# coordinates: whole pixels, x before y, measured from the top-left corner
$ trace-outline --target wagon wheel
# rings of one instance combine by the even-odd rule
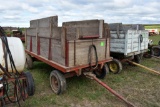
[[[94,73],[95,74],[97,78],[104,79],[107,73],[109,73],[109,69],[107,64],[104,64],[103,68],[101,70],[100,67],[92,72]]]
[[[143,54],[143,57],[146,58],[151,58],[151,54],[150,54],[147,52]]]
[[[57,70],[53,70],[50,74],[50,83],[51,89],[52,89],[54,93],[58,94],[58,95],[63,93],[66,89],[66,80],[64,76]]]
[[[33,60],[31,56],[27,54],[26,55],[26,62],[25,67],[28,69],[32,69],[33,67]]]
[[[136,55],[134,55],[134,57],[133,61],[137,63],[140,63],[142,58],[140,54]]]
[[[29,72],[24,72],[24,74],[26,78],[25,82],[26,80],[26,89],[27,93],[29,96],[33,96],[35,92],[35,87],[34,80],[31,73]]]
[[[156,56],[160,56],[160,47],[158,46],[153,46],[151,50],[152,54],[152,55]]]
[[[160,41],[159,40],[158,45],[160,45]]]
[[[120,73],[122,69],[122,65],[120,61],[116,59],[113,59],[112,61],[108,63],[109,69],[109,70],[115,74]]]

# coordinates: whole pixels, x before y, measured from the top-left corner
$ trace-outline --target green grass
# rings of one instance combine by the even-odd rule
[[[158,36],[150,36],[149,38],[153,40],[153,44],[156,45],[158,45],[158,43],[160,40],[160,35],[156,35]]]
[[[160,25],[147,25],[149,26],[144,26],[146,30],[147,29],[158,29],[160,33]]]
[[[145,28],[152,29],[160,29],[160,25],[156,25],[152,26],[145,26]]]
[[[28,98],[25,102],[21,103],[23,107],[126,107],[126,105],[120,100],[110,93],[97,83],[94,81],[82,76],[69,78],[67,80],[67,89],[65,93],[61,95],[55,95],[51,90],[49,82],[49,77],[50,73],[53,69],[53,68],[46,64],[39,62],[34,62],[34,68],[30,71],[32,74],[34,78],[36,87],[35,95]],[[123,96],[129,101],[131,102],[138,107],[160,107],[160,77],[148,71],[141,68],[137,67],[130,66],[126,64],[123,64],[123,71],[119,74],[115,74],[109,73],[103,81],[116,91]],[[142,65],[144,65],[150,68],[152,68],[160,72],[160,60],[155,58],[147,59],[143,58],[142,61]],[[151,36],[153,37],[149,37],[154,40],[152,41],[156,41],[160,40],[160,36]]]
[[[22,107],[72,107],[78,106],[83,107],[83,106],[94,107],[125,107],[125,104],[106,90],[104,88],[94,81],[82,76],[69,78],[67,80],[67,89],[65,93],[61,95],[55,95],[51,90],[49,83],[49,75],[53,68],[43,63],[37,62],[34,63],[34,67],[31,71],[35,80],[36,90],[35,95],[30,97],[23,103],[22,102]],[[130,66],[126,64],[123,64],[123,71],[119,74],[115,74],[109,73],[103,81],[106,83],[129,101],[133,103],[135,105],[139,107],[160,107],[160,77],[141,68],[137,67]],[[160,71],[160,60],[152,58],[153,59],[144,59],[142,60],[142,64],[151,68],[153,68]]]

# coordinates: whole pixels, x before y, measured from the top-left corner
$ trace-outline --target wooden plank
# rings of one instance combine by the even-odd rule
[[[30,28],[36,28],[38,25],[37,26],[38,20],[31,20],[30,23]]]
[[[119,47],[117,48],[125,47],[125,44],[117,43],[111,43],[111,45],[110,43],[111,47]]]
[[[123,53],[124,53],[124,48],[117,48],[119,47],[115,48],[116,47],[112,48],[111,46],[110,51],[110,52]]]
[[[32,37],[32,52],[36,53],[37,55],[37,46],[36,37]]]
[[[118,36],[116,33],[111,32],[111,36],[110,34],[112,40],[112,38],[115,39],[124,39],[125,38],[125,34],[124,33],[120,33]]]
[[[99,20],[84,20],[82,21],[75,21],[67,22],[63,22],[62,25],[64,27],[92,27],[90,26],[99,28]]]
[[[40,38],[40,54],[43,58],[44,57],[48,59],[48,55],[49,49],[48,51],[49,43],[49,39],[47,38]]]
[[[39,27],[38,30],[38,36],[41,37],[50,37],[50,28],[48,27]]]
[[[62,27],[54,27],[53,26],[52,31],[53,29],[52,38],[56,39],[61,40]]]
[[[104,32],[104,20],[100,20],[99,23],[99,34],[100,38],[102,38],[104,34],[103,30]]]
[[[38,36],[38,30],[39,28],[37,26],[36,31],[36,41],[37,53],[39,56],[40,52],[40,46],[39,48],[40,44],[39,41],[40,43]],[[37,21],[37,25],[39,25],[39,21]]]
[[[42,27],[50,27],[50,23],[51,23],[53,27],[57,27],[58,25],[58,16],[50,16],[52,17],[40,18],[42,19],[31,20],[30,22],[30,26],[31,28]],[[39,21],[39,23],[37,26],[37,21]]]
[[[76,61],[74,61],[74,41],[73,42],[69,42],[69,66],[71,67],[77,65],[75,66],[78,66],[88,64],[88,54],[89,46],[92,45],[92,40],[78,40],[75,42],[76,44],[76,51],[75,49],[76,53]],[[104,44],[102,47],[101,42],[103,42],[105,44],[106,42],[106,40],[104,39],[99,40],[95,39],[93,42],[94,46],[95,45],[97,49],[98,61],[104,60],[105,58],[105,46]],[[95,54],[93,49],[91,50],[92,58],[92,62],[93,62],[97,61],[95,59]],[[73,64],[75,63],[75,65]]]
[[[81,21],[65,22],[63,23],[63,27],[67,28],[66,29],[66,34],[67,40],[74,40],[87,36],[85,37],[89,36],[92,37],[90,36],[97,35],[101,35],[102,38],[103,32],[103,22],[104,24],[103,20],[84,20],[86,21]]]
[[[64,59],[65,57],[65,53],[66,55],[65,49],[66,51],[66,44],[65,46],[66,42],[66,28],[64,27],[62,27],[61,40],[61,49],[62,53],[61,54]]]
[[[79,38],[85,37],[86,35],[86,37],[89,36],[95,35],[99,35],[99,29],[96,27],[82,27],[80,28],[79,29]],[[102,33],[101,32],[101,34],[102,34]]]
[[[30,36],[27,36],[26,41],[26,43],[27,45],[26,44],[27,50],[30,50]]]
[[[27,42],[28,44],[27,39],[27,29],[25,29],[25,49],[27,49]]]
[[[70,40],[75,40],[76,38],[77,28],[73,27],[67,27],[66,30],[66,36],[67,38],[65,39]]]
[[[61,49],[62,51],[61,45],[61,41],[59,40],[52,39],[52,60],[60,64],[65,66],[65,59],[66,58],[62,57],[62,53]]]
[[[29,35],[32,36],[36,36],[37,32],[36,33],[36,28],[27,28],[26,32],[28,36]]]

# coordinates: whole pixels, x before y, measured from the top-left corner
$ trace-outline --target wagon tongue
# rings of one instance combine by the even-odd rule
[[[83,73],[87,78],[95,80],[97,82],[104,87],[110,92],[123,101],[124,101],[127,106],[128,107],[135,107],[133,104],[128,101],[123,97],[117,93],[117,92],[112,89],[106,84],[100,80],[95,76],[96,75],[91,72],[85,72]]]

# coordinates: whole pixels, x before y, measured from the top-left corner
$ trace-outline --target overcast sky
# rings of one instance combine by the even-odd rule
[[[34,19],[57,15],[58,15],[59,25],[62,25],[62,22],[79,20],[94,19],[103,19],[106,21],[104,22],[113,23],[121,22],[127,24],[135,24],[139,23],[144,24],[160,24],[160,0],[0,0],[0,25],[3,26],[29,27],[29,21]]]

